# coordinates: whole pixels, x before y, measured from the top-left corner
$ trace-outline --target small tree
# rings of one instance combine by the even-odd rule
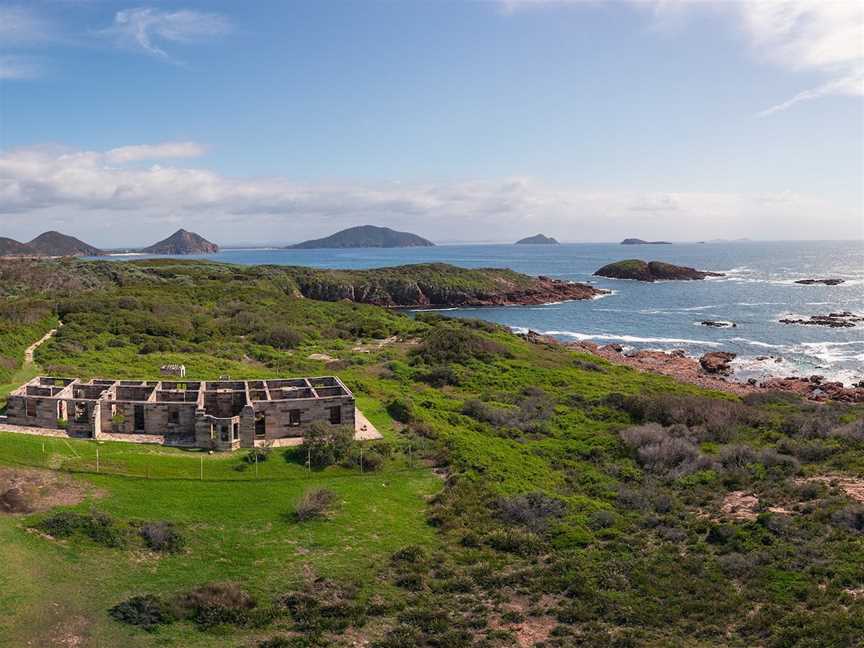
[[[346,426],[332,426],[316,420],[304,433],[302,450],[307,456],[312,467],[320,468],[340,462],[347,456],[354,445],[354,430]]]

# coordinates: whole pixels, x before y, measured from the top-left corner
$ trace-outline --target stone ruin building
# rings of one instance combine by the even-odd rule
[[[352,393],[336,376],[313,378],[235,381],[141,381],[93,379],[87,382],[72,378],[37,377],[13,392],[9,397],[7,407],[7,423],[23,426],[66,430],[70,436],[90,438],[123,438],[145,441],[156,437],[165,444],[219,450],[249,448],[283,439],[300,438],[306,428],[318,420],[333,425],[355,426],[355,401]]]
[[[181,364],[167,364],[161,366],[160,371],[161,375],[172,376],[176,376],[182,378],[186,378],[186,369],[185,365]]]

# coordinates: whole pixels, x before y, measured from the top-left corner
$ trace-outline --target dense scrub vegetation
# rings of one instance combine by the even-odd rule
[[[36,356],[42,364],[68,373],[152,376],[165,358],[185,362],[195,376],[285,374],[333,367],[307,357],[312,350],[339,357],[338,373],[388,427],[388,441],[376,450],[381,490],[408,462],[436,469],[444,480],[424,512],[440,543],[428,547],[410,543],[377,561],[377,579],[358,582],[350,569],[324,579],[313,573],[282,574],[262,588],[254,573],[239,582],[153,583],[117,597],[109,614],[119,622],[160,633],[189,623],[202,637],[231,635],[238,646],[338,646],[342,636],[367,638],[375,648],[463,646],[761,646],[776,648],[857,645],[864,630],[864,482],[864,426],[861,406],[808,404],[788,395],[766,393],[740,400],[616,366],[559,348],[531,344],[492,324],[423,315],[415,320],[383,310],[291,298],[282,285],[225,266],[158,264],[136,270],[165,277],[158,287],[136,282],[57,301],[57,311],[67,326]],[[120,527],[122,540],[105,551],[129,552],[128,543],[163,543],[178,526],[170,520],[140,524],[79,512],[41,517],[41,526],[93,544],[114,536],[105,527]],[[312,433],[304,450],[272,450],[250,462],[313,461],[318,470],[357,470],[355,449],[343,438]],[[336,495],[308,489],[267,521],[305,534],[330,523]],[[357,339],[402,336],[399,342],[359,349]],[[183,527],[181,553],[204,531]]]
[[[50,303],[43,299],[8,299],[0,301],[0,386],[7,385],[22,363],[24,350],[48,332],[57,321]]]

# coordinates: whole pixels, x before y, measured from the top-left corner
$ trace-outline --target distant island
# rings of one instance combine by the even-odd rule
[[[310,240],[289,246],[285,249],[349,248],[386,248],[409,247],[432,247],[434,243],[415,234],[396,231],[389,228],[367,225],[350,228],[343,230],[324,238]]]
[[[631,259],[611,263],[597,270],[593,275],[610,278],[623,279],[651,282],[665,280],[700,280],[713,276],[725,276],[721,273],[697,270],[693,268],[656,261],[648,262],[636,259]]]
[[[208,254],[219,252],[219,246],[213,243],[208,241],[196,233],[180,229],[169,237],[153,245],[142,249],[141,252],[149,254],[164,255],[175,255]]]
[[[546,236],[540,233],[519,240],[514,244],[519,245],[556,245],[560,243],[554,238]]]
[[[672,242],[664,241],[648,241],[636,238],[627,238],[622,240],[620,244],[625,245],[670,245]]]
[[[29,257],[96,256],[104,255],[103,251],[76,238],[54,231],[50,231],[41,234],[26,244],[10,238],[0,237],[0,256]]]

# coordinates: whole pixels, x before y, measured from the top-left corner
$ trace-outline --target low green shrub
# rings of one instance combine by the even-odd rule
[[[133,597],[112,607],[109,611],[109,616],[122,623],[140,627],[146,630],[154,630],[157,626],[168,624],[175,620],[169,608],[163,600],[153,595],[147,594]]]
[[[45,518],[36,524],[36,528],[45,533],[54,537],[70,537],[77,534],[85,535],[98,544],[114,548],[125,546],[126,542],[126,536],[123,530],[117,525],[112,517],[106,513],[95,511],[86,514],[64,511]]]

